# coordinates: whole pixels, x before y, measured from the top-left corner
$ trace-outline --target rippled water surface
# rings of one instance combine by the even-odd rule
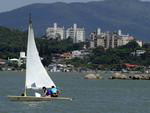
[[[54,81],[57,85],[62,91],[62,96],[70,97],[73,98],[73,101],[62,101],[62,100],[43,102],[12,102],[7,99],[7,95],[20,95],[23,90],[24,86],[24,77],[25,73],[21,72],[0,72],[0,113],[150,113],[150,81],[143,81],[121,80],[84,80],[83,77],[84,74],[74,73],[52,73],[51,76]],[[105,76],[109,73],[101,73]]]

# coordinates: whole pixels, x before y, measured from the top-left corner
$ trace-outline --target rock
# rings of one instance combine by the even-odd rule
[[[131,79],[141,79],[141,76],[139,75],[133,75],[133,78]]]
[[[136,74],[129,76],[130,79],[137,80],[150,80],[150,77],[147,75],[143,74],[139,75],[141,74]]]
[[[127,79],[128,77],[124,74],[118,73],[114,73],[111,77],[110,79]]]
[[[88,74],[86,75],[85,75],[84,79],[102,79],[102,76],[101,78],[99,74]]]
[[[150,80],[150,77],[148,75],[142,74],[141,77],[142,80]]]

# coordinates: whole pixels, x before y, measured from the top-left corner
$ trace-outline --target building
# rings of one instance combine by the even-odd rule
[[[18,58],[14,58],[10,59],[8,57],[8,62],[9,62],[13,64],[18,64],[16,65],[20,66],[26,63],[26,59],[25,52],[20,52],[20,56],[18,60]]]
[[[143,41],[137,40],[136,42],[138,43],[141,48],[143,45]]]
[[[20,52],[20,56],[18,60],[18,65],[20,66],[26,63],[26,59],[25,52]]]
[[[63,26],[62,28],[57,26],[57,23],[54,23],[54,26],[52,27],[47,28],[46,33],[46,37],[49,39],[58,39],[62,40],[65,39],[65,31]]]
[[[147,51],[143,50],[137,50],[131,53],[131,54],[135,56],[139,56],[145,53]]]
[[[97,30],[97,31],[93,33],[91,33],[90,38],[91,36],[90,47],[90,48],[94,48],[100,46],[104,47],[105,49],[118,47],[119,46],[125,45],[131,41],[134,40],[134,37],[129,35],[123,35],[121,31],[122,30],[118,30],[118,32],[106,32],[102,33],[100,28],[98,29]],[[137,41],[137,43],[140,45],[138,46],[142,46],[142,41]]]
[[[74,43],[84,42],[85,40],[85,32],[84,28],[77,28],[77,24],[74,24],[73,27],[67,29],[66,32],[66,38],[72,38]]]
[[[120,36],[116,33],[115,32],[113,33],[108,32],[104,33],[100,33],[99,29],[98,32],[92,33],[91,38],[91,43],[90,41],[91,48],[94,48],[100,46],[104,47],[106,49],[110,48],[114,48],[122,45],[122,40]]]
[[[81,51],[77,50],[73,51],[72,52],[72,57],[74,58],[78,57],[79,59],[81,55]]]

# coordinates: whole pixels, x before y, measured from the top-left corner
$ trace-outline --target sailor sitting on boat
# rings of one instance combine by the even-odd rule
[[[42,88],[44,92],[44,95],[42,96],[49,96],[54,97],[58,97],[59,93],[58,89],[54,86],[51,87],[53,88],[48,89],[45,87]]]
[[[44,93],[43,96],[51,96],[51,91],[45,87],[42,88]]]
[[[59,93],[60,93],[56,87],[54,86],[52,86],[51,90],[50,88],[51,96],[52,97],[58,97]]]

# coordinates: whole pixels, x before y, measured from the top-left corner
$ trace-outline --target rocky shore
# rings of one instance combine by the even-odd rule
[[[148,74],[127,74],[121,73],[115,72],[117,73],[114,73],[111,75],[112,76],[108,78],[110,79],[114,79],[127,80],[150,80],[150,75]]]

